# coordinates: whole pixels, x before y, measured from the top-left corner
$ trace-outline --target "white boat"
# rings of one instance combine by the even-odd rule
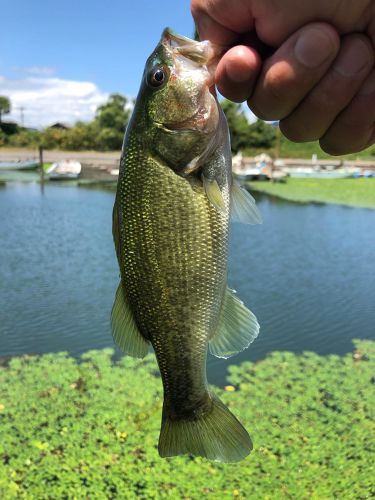
[[[73,160],[63,160],[65,161],[57,162],[52,164],[47,171],[50,180],[62,180],[77,179],[80,175],[82,167],[80,162]]]
[[[251,180],[267,180],[268,178],[267,174],[263,171],[265,169],[255,166],[248,166],[244,168],[239,172],[237,171],[233,172],[235,176],[238,180],[246,181]]]
[[[7,162],[3,161],[0,162],[0,170],[7,170],[5,171],[14,170],[32,170],[36,169],[39,165],[39,162],[35,160],[26,160],[22,161],[21,160],[17,161],[11,161]]]

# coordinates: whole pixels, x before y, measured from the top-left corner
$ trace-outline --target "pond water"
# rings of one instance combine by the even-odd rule
[[[342,354],[352,349],[351,338],[375,338],[375,211],[330,205],[300,205],[262,196],[257,202],[265,220],[262,226],[233,225],[231,236],[229,283],[256,315],[261,325],[260,335],[250,348],[231,360],[209,359],[209,381],[223,385],[227,366],[247,359],[255,361],[264,357],[269,351],[284,350],[298,352],[309,350],[322,354]],[[109,322],[114,293],[118,282],[118,270],[111,236],[111,216],[114,193],[71,186],[47,185],[43,193],[37,183],[10,183],[0,189],[0,357],[30,353],[66,351],[75,356],[90,349],[113,347]]]

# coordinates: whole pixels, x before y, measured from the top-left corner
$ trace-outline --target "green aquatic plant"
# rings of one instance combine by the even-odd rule
[[[278,352],[257,363],[246,362],[231,368],[227,390],[216,388],[218,394],[252,431],[255,451],[245,460],[234,464],[222,464],[199,458],[180,457],[159,459],[156,443],[159,430],[162,401],[162,387],[154,357],[150,355],[140,362],[127,357],[112,363],[112,350],[94,351],[84,354],[79,363],[64,353],[11,359],[9,366],[0,367],[0,498],[55,498],[179,498],[308,499],[335,498],[346,499],[369,498],[375,495],[375,342],[355,341],[356,350],[344,356],[322,356],[309,352],[298,355],[287,352]]]
[[[288,178],[286,182],[278,183],[273,183],[261,181],[251,181],[248,185],[251,191],[256,191],[261,192],[291,201],[303,203],[326,203],[368,208],[375,208],[375,178],[349,179],[318,179]]]

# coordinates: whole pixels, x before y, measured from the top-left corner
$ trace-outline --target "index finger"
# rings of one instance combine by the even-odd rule
[[[254,22],[251,14],[246,7],[246,2],[240,2],[236,5],[235,16],[233,10],[233,5],[229,2],[221,2],[211,3],[208,10],[208,0],[192,0],[191,5],[191,11],[201,40],[207,39],[217,45],[225,47],[229,47],[239,41],[241,35],[252,30],[254,26]],[[230,29],[226,21],[230,18]]]

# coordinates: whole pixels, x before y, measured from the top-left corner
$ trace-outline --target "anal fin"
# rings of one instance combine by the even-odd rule
[[[246,349],[250,344],[258,335],[260,327],[255,316],[243,303],[235,294],[233,291],[227,288],[223,301],[218,327],[216,332],[209,342],[210,352],[217,357],[224,358],[228,358]]]
[[[120,281],[116,294],[111,316],[112,335],[115,342],[124,353],[137,358],[142,358],[147,355],[149,347],[149,341],[144,338],[140,332],[136,324],[132,313],[126,299],[121,282]]]

